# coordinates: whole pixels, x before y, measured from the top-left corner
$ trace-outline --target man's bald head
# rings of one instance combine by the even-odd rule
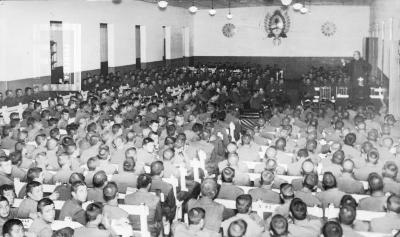
[[[311,163],[313,162],[309,160],[305,160],[302,164],[302,171],[303,175],[305,174],[309,174],[314,172],[314,168],[315,168],[313,163]]]
[[[240,237],[244,236],[247,230],[247,224],[243,219],[239,219],[234,221],[229,225],[228,232],[228,237]]]
[[[166,149],[163,153],[163,160],[170,161],[174,156],[174,150],[170,148]]]
[[[354,162],[350,159],[346,159],[346,161],[345,159],[342,165],[343,171],[343,172],[348,173],[353,173],[355,163],[354,165]]]

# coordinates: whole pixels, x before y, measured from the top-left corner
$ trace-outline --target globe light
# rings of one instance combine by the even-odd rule
[[[298,11],[303,8],[303,5],[300,3],[296,3],[294,4],[293,5],[293,9]]]
[[[216,14],[216,10],[214,9],[210,9],[209,12],[210,17],[211,16],[215,16]]]
[[[300,9],[300,11],[303,15],[304,14],[308,12],[308,9],[305,7],[304,7]]]
[[[189,9],[188,9],[190,13],[194,14],[195,13],[197,12],[198,8],[197,7],[193,5],[194,6],[189,7]]]
[[[285,6],[289,6],[292,2],[292,0],[281,0],[282,4]]]
[[[168,2],[164,0],[160,0],[159,2],[158,0],[158,4],[159,8],[163,9],[167,8],[168,4]]]
[[[231,20],[233,17],[234,16],[230,13],[229,12],[226,16],[228,20]]]

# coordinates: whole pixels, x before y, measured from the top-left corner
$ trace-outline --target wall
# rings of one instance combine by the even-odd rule
[[[214,17],[209,16],[207,10],[202,10],[197,13],[194,18],[194,56],[206,56],[207,60],[215,56],[228,56],[237,61],[244,57],[251,57],[256,62],[269,62],[278,61],[283,68],[297,70],[291,76],[295,76],[302,72],[315,61],[324,60],[333,65],[337,65],[342,57],[351,56],[354,50],[362,50],[362,38],[368,36],[370,12],[369,6],[312,6],[310,13],[305,15],[289,10],[289,16],[291,20],[291,26],[287,36],[279,46],[275,46],[272,39],[267,37],[264,28],[264,19],[267,13],[272,13],[278,7],[266,7],[236,8],[232,9],[233,20],[226,20],[227,9],[219,9]],[[321,33],[321,25],[327,21],[333,21],[337,27],[337,33],[331,37],[327,37]],[[234,23],[238,32],[231,38],[226,38],[222,33],[222,26],[229,22]],[[298,64],[303,65],[299,69]]]
[[[76,35],[69,38],[74,39],[75,44],[79,43],[80,52],[71,52],[72,56],[79,62],[79,66],[74,65],[75,69],[83,72],[90,71],[97,72],[100,67],[100,23],[107,23],[112,40],[109,37],[109,67],[120,67],[135,64],[135,25],[146,25],[146,62],[162,61],[163,30],[162,25],[171,26],[172,43],[171,48],[172,54],[170,58],[174,59],[183,57],[183,27],[192,27],[191,17],[186,9],[169,6],[166,10],[160,11],[156,5],[139,1],[123,1],[119,4],[113,4],[109,2],[78,0],[53,0],[51,1],[0,1],[0,90],[7,88],[23,87],[37,83],[48,82],[50,78],[50,54],[49,41],[50,37],[49,30],[50,21],[62,21],[64,27],[68,29],[75,29]]]
[[[378,38],[378,46],[379,50],[378,55],[378,69],[383,72],[385,77],[389,78],[389,111],[397,116],[397,118],[400,118],[400,93],[398,93],[400,90],[400,14],[400,0],[373,0],[371,7],[371,16],[370,20],[371,36]]]

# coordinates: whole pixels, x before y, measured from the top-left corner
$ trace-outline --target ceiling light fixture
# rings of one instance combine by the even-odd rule
[[[229,0],[228,3],[229,11],[227,15],[226,16],[228,20],[230,20],[234,17],[233,16],[231,13],[231,1]]]
[[[195,14],[198,10],[198,9],[194,4],[194,0],[192,2],[192,6],[188,8],[190,9],[188,9],[190,13]]]
[[[303,5],[301,3],[297,2],[298,3],[293,4],[293,9],[297,11],[298,11],[303,8]]]
[[[282,4],[285,6],[289,6],[292,2],[292,0],[281,0]]]
[[[211,16],[215,16],[216,14],[216,10],[214,8],[214,0],[211,1],[212,7],[209,11],[209,15]]]
[[[158,0],[158,4],[159,8],[163,9],[167,8],[168,4],[168,1],[164,0],[160,0],[159,2]]]
[[[304,7],[303,6],[300,10],[300,11],[302,14],[306,14],[308,12],[308,8]]]

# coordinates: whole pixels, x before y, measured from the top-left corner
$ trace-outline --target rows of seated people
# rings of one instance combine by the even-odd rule
[[[244,101],[232,101],[229,95],[238,86],[231,86],[230,71],[216,75],[212,72],[195,72],[196,82],[190,86],[184,79],[191,71],[177,69],[139,70],[140,76],[132,87],[122,90],[117,87],[92,90],[85,101],[79,93],[71,98],[66,106],[62,100],[55,104],[50,99],[48,108],[43,110],[39,102],[31,103],[20,119],[17,114],[10,114],[10,124],[2,127],[0,163],[0,224],[4,236],[17,236],[25,231],[27,235],[48,236],[55,234],[53,225],[56,221],[70,220],[74,229],[61,229],[62,234],[78,236],[114,236],[118,230],[111,223],[127,223],[133,231],[142,228],[139,218],[123,209],[121,205],[146,205],[149,209],[147,224],[151,236],[321,236],[361,236],[366,232],[390,235],[392,231],[400,229],[400,186],[398,173],[400,148],[398,144],[400,136],[400,128],[393,115],[388,114],[384,107],[379,111],[372,107],[359,106],[358,108],[328,107],[314,111],[310,108],[280,104],[263,112],[254,129],[241,129],[237,107],[243,107]],[[148,96],[141,93],[140,84],[156,79],[173,70],[177,76],[171,87],[182,84],[183,90],[178,94],[163,92]],[[373,218],[362,218],[359,214],[368,210]],[[172,184],[166,179],[176,177],[178,184]],[[20,226],[28,219],[34,220],[29,226]],[[255,70],[252,75],[256,77],[259,71]],[[219,89],[225,86],[225,92]]]
[[[22,104],[27,104],[32,101],[42,101],[47,99],[48,95],[40,90],[39,86],[36,85],[32,87],[27,87],[23,90],[24,89],[19,88],[14,91],[9,89],[5,91],[5,97],[0,91],[0,107],[5,106],[10,107],[15,106],[21,103]]]

